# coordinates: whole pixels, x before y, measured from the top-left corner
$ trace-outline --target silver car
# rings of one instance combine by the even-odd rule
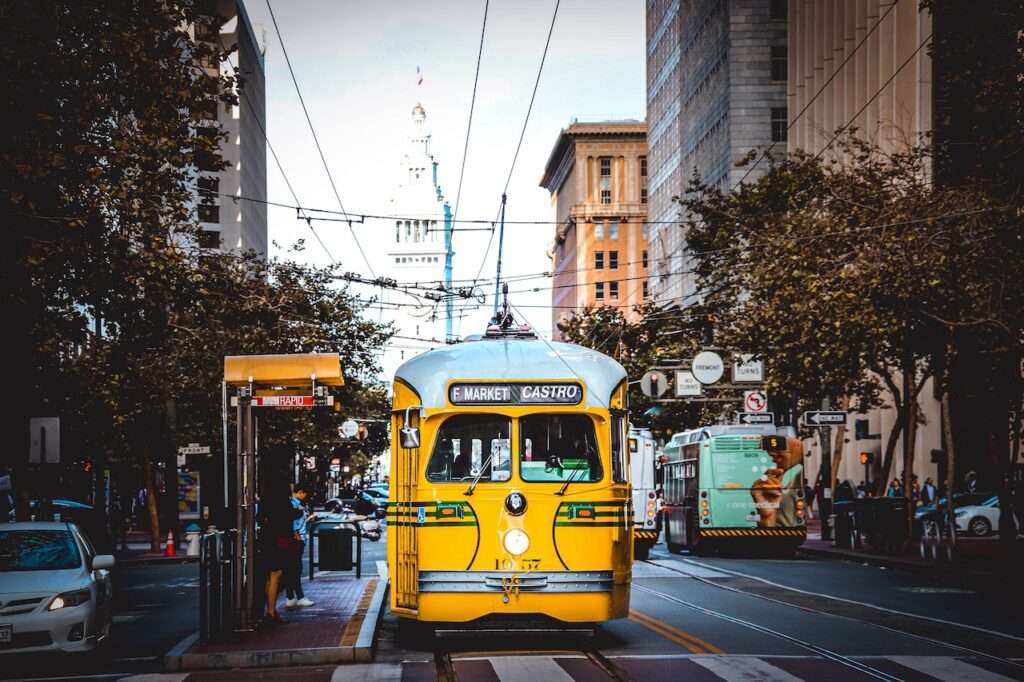
[[[112,584],[110,572],[114,565],[114,556],[96,554],[87,536],[72,522],[17,522],[0,524],[0,658],[9,653],[60,651],[69,652],[91,651],[109,642],[112,613]]]

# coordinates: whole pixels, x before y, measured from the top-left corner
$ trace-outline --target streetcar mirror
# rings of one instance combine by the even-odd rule
[[[400,439],[401,447],[405,449],[415,449],[420,447],[420,435],[419,428],[411,426],[410,413],[414,406],[406,408],[403,426],[400,430]]]
[[[420,433],[418,428],[409,426],[406,426],[401,429],[401,446],[405,449],[414,449],[420,447]]]

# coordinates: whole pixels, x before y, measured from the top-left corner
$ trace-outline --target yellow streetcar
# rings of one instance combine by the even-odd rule
[[[464,622],[480,618],[542,616],[569,622],[598,622],[628,615],[633,532],[627,439],[627,384],[625,371],[614,359],[583,347],[541,340],[527,327],[503,326],[492,324],[484,335],[416,356],[397,369],[394,383],[388,547],[392,610],[401,617],[430,622]]]

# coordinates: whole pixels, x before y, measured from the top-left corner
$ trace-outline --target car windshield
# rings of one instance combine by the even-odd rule
[[[433,481],[473,481],[478,475],[481,482],[494,481],[508,481],[511,477],[511,422],[510,418],[489,414],[464,414],[454,416],[445,421],[438,434],[427,469],[427,479]]]
[[[520,419],[520,462],[521,476],[524,481],[539,482],[545,481],[562,482],[569,480],[577,482],[591,482],[601,480],[603,474],[592,420],[585,415],[573,414],[564,415],[538,414],[524,417]]]
[[[67,530],[26,530],[0,530],[0,571],[16,571],[61,570],[78,568],[81,563],[80,554],[73,537]]]

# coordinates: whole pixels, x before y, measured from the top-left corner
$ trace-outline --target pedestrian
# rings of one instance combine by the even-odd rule
[[[299,549],[289,556],[289,562],[283,572],[283,577],[286,595],[285,607],[289,609],[313,606],[314,602],[307,598],[304,593],[301,582],[302,572],[302,559],[304,555],[304,549],[308,541],[308,522],[315,519],[315,514],[308,514],[304,503],[310,497],[310,492],[306,486],[297,486],[294,491],[291,498],[291,506],[299,513],[293,521],[293,529],[300,543]]]
[[[921,489],[917,474],[912,475],[911,496],[913,506],[917,506],[920,502],[921,496]]]
[[[856,488],[856,499],[862,499],[867,497],[867,486],[864,480],[861,480]]]
[[[258,509],[260,517],[260,538],[267,577],[265,582],[266,612],[265,621],[272,623],[283,623],[277,609],[277,603],[282,575],[285,568],[290,566],[295,554],[301,554],[301,545],[297,539],[294,528],[294,519],[298,517],[290,499],[290,492],[287,479],[281,476],[268,476]]]
[[[922,505],[933,505],[936,503],[938,496],[938,490],[932,478],[927,476],[922,491]]]
[[[900,484],[899,479],[893,479],[890,484],[887,491],[886,496],[891,497],[896,497],[901,495],[901,488]]]
[[[804,489],[804,498],[806,506],[805,511],[809,520],[814,518],[813,512],[814,490],[809,484],[805,482]]]

